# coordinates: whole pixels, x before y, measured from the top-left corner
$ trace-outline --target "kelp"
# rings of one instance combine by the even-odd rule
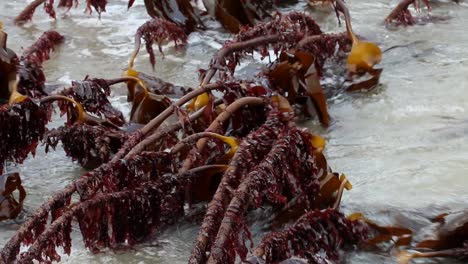
[[[352,41],[352,47],[349,55],[347,61],[347,68],[349,72],[353,73],[368,72],[372,69],[374,65],[380,63],[382,57],[382,53],[379,47],[374,43],[360,40],[355,34],[352,29],[351,20],[350,16],[349,11],[342,0],[336,0],[336,9],[344,13],[345,19],[346,27],[349,37]]]
[[[302,51],[309,52],[313,54],[315,58],[314,62],[319,76],[323,76],[324,66],[326,61],[335,58],[339,59],[351,50],[352,41],[344,31],[343,33],[324,33],[317,35],[307,36],[300,40],[294,48],[297,50]]]
[[[268,208],[272,213],[268,219],[269,229],[284,228],[270,236],[279,238],[277,245],[264,240],[263,249],[279,247],[277,255],[264,251],[269,259],[294,255],[314,258],[316,252],[326,252],[321,261],[339,260],[337,252],[344,244],[357,245],[368,240],[366,227],[373,226],[362,219],[346,219],[339,210],[343,190],[352,188],[346,177],[331,171],[323,153],[325,142],[321,137],[297,126],[293,104],[305,97],[311,98],[323,124],[329,124],[325,95],[320,86],[320,78],[327,59],[345,60],[336,53],[347,52],[351,45],[352,35],[323,33],[317,23],[306,14],[295,12],[270,16],[271,1],[215,1],[217,5],[240,22],[254,27],[243,28],[214,55],[208,69],[202,73],[199,85],[194,89],[177,88],[155,77],[148,77],[133,68],[143,38],[153,66],[156,62],[152,45],[157,43],[160,52],[165,41],[174,41],[177,47],[187,42],[187,24],[198,23],[196,15],[188,0],[145,1],[156,17],[140,27],[135,36],[135,49],[123,77],[109,80],[89,79],[74,83],[60,94],[41,98],[42,108],[57,100],[66,102],[59,103],[68,114],[68,123],[46,134],[47,151],[62,141],[66,154],[91,170],[55,194],[30,217],[7,243],[0,253],[2,261],[24,263],[61,261],[56,248],[63,248],[66,255],[71,253],[71,234],[74,221],[78,222],[85,246],[94,253],[107,249],[127,248],[151,238],[166,226],[173,224],[191,211],[193,203],[209,202],[189,262],[194,263],[232,263],[238,258],[246,260],[252,247],[246,246],[251,236],[247,215],[251,209]],[[266,58],[272,51],[278,57],[270,66],[270,72],[251,80],[240,80],[234,76],[236,67],[244,57],[255,52]],[[120,113],[112,111],[108,98],[110,85],[127,82],[132,109],[129,121],[145,124],[129,132]],[[105,10],[105,1],[87,1],[99,11]],[[329,239],[323,241],[314,239],[309,230],[313,230]],[[58,4],[71,8],[73,0],[63,0]],[[180,99],[169,100],[170,93],[180,93]],[[210,83],[218,70],[221,76],[217,82]],[[181,19],[179,24],[169,22],[179,14]],[[296,221],[290,228],[283,225]]]
[[[91,79],[87,77],[82,82],[74,81],[72,83],[72,87],[60,91],[61,95],[69,97],[80,103],[83,107],[85,111],[95,114],[99,117],[108,120],[117,125],[122,126],[125,122],[123,115],[120,111],[114,108],[109,101],[108,98],[111,92],[109,82],[103,79]]]
[[[248,173],[249,169],[262,159],[268,152],[271,148],[273,143],[286,123],[281,120],[277,115],[270,115],[266,122],[260,127],[248,135],[241,143],[236,153],[232,159],[229,165],[231,169],[226,171],[213,197],[212,201],[208,204],[208,208],[203,221],[190,258],[189,263],[202,263],[207,260],[206,252],[214,239],[229,201],[230,189],[236,188],[240,184],[240,180],[244,174]]]
[[[315,65],[315,58],[311,53],[298,51],[293,51],[293,53],[283,52],[280,54],[278,62],[272,66],[270,71],[266,74],[268,79],[271,82],[272,90],[277,91],[282,95],[286,95],[290,102],[295,102],[299,101],[299,97],[307,96],[314,108],[320,121],[324,126],[328,126],[330,122],[325,95],[319,81],[319,77]],[[306,105],[300,114],[304,114],[309,117],[313,114],[307,111],[309,110]]]
[[[141,90],[136,91],[129,88],[129,93],[127,98],[132,98],[132,108],[130,114],[130,122],[134,123],[145,124],[147,123],[167,109],[171,104],[171,100],[167,97],[163,95],[153,94],[148,88],[144,82],[137,78],[133,77],[125,77],[132,81],[136,82],[139,85],[135,89],[139,88]]]
[[[336,12],[340,11],[344,14],[345,18],[346,27],[348,35],[352,42],[352,46],[346,62],[346,67],[350,77],[351,82],[346,89],[348,91],[369,90],[375,87],[379,82],[380,76],[382,72],[382,69],[375,69],[374,66],[382,61],[382,51],[375,43],[361,40],[354,34],[352,27],[350,14],[348,9],[342,0],[336,0]],[[358,80],[354,77],[359,75],[359,79],[365,77],[365,80]]]
[[[31,152],[34,156],[36,147],[46,131],[46,127],[45,127],[49,120],[49,110],[45,107],[37,105],[29,99],[12,105],[6,104],[0,106],[0,139],[2,143],[0,146],[0,172],[2,174],[4,162],[8,160],[14,161],[21,164]]]
[[[250,170],[232,195],[233,196],[221,222],[216,238],[209,252],[208,263],[234,263],[237,254],[242,259],[246,258],[247,249],[242,241],[249,239],[249,235],[242,237],[250,232],[245,224],[244,214],[250,203],[258,208],[266,202],[283,205],[298,193],[303,195],[298,199],[303,199],[306,204],[312,205],[319,188],[318,173],[313,157],[309,156],[310,142],[309,138],[298,130],[286,129],[278,134],[279,140],[273,143],[273,147],[260,163]],[[296,161],[304,161],[299,167]],[[237,230],[244,230],[242,233]]]
[[[193,31],[197,28],[204,27],[200,19],[196,14],[189,0],[164,0],[160,1],[150,0],[145,0],[144,2],[148,14],[153,18],[162,18],[176,24],[183,29],[188,33]]]
[[[49,147],[56,148],[57,144],[61,141],[66,154],[74,160],[78,161],[81,166],[88,169],[93,169],[104,163],[108,162],[110,159],[118,150],[122,145],[126,138],[125,133],[121,131],[101,126],[93,126],[86,124],[81,124],[77,123],[70,126],[64,126],[51,130],[46,133],[44,141],[46,144],[46,152],[49,152]]]
[[[8,102],[12,88],[12,84],[16,81],[17,68],[18,64],[18,58],[15,52],[7,47],[8,35],[2,31],[2,23],[0,20],[0,70],[2,74],[0,76],[0,104]]]
[[[19,77],[18,92],[19,92],[32,98],[40,97],[48,94],[44,90],[46,80],[42,68],[42,63],[50,58],[50,54],[54,49],[56,45],[58,45],[64,41],[64,37],[57,32],[51,30],[43,33],[33,45],[25,50],[19,61],[18,69],[17,69]]]
[[[0,174],[0,221],[8,219],[15,219],[23,209],[23,204],[26,197],[26,192],[22,184],[21,179],[19,173],[10,173],[6,174]],[[18,192],[18,200],[15,196],[15,192]]]
[[[237,0],[229,1],[231,0],[217,0],[215,1],[203,1],[207,10],[212,14],[214,13],[214,17],[222,24],[224,28],[233,33],[238,33],[242,27],[251,26],[255,26],[258,21],[264,21],[273,17],[273,1],[255,1],[249,0],[245,1]]]
[[[420,11],[420,0],[401,0],[399,4],[392,10],[390,14],[386,17],[384,22],[387,26],[391,25],[402,26],[411,26],[417,24],[426,24],[431,22],[444,21],[449,19],[449,17],[436,16],[429,13],[423,16],[419,16],[415,17],[411,14],[410,10],[408,9],[411,4],[413,4],[416,11]],[[431,12],[432,10],[429,0],[422,0],[422,1],[426,7],[428,12]],[[456,3],[459,3],[459,0],[451,0]]]
[[[202,2],[209,15],[219,21],[225,29],[233,33],[238,33],[241,28],[247,26],[255,26],[258,21],[263,21],[272,17],[271,13],[274,11],[273,1],[265,1],[217,0],[212,1],[204,1]],[[189,0],[165,0],[161,1],[145,0],[145,6],[148,14],[152,17],[163,18],[175,23],[189,33],[197,29],[203,29],[205,26],[201,19],[200,11],[194,10]],[[128,5],[133,5],[133,2]]]
[[[218,70],[222,79],[227,79],[229,75],[233,75],[237,66],[245,55],[251,54],[255,51],[265,57],[269,55],[268,50],[272,49],[277,56],[281,51],[290,49],[299,41],[306,36],[321,34],[322,32],[320,28],[312,18],[303,13],[296,12],[292,12],[285,15],[277,14],[271,21],[257,24],[254,28],[246,28],[242,30],[236,35],[232,41],[228,41],[224,44],[222,49],[213,57],[210,64],[210,68],[207,72],[203,81],[204,85],[214,74]]]
[[[36,147],[46,130],[46,125],[51,117],[47,106],[39,106],[30,99],[19,93],[19,82],[21,82],[21,72],[22,68],[14,52],[6,47],[7,36],[2,30],[0,33],[0,63],[2,74],[0,93],[0,154],[0,174],[2,173],[5,160],[11,160],[21,164],[30,152],[34,155]],[[61,36],[54,32],[47,32],[30,48],[22,55],[21,61],[26,60],[38,64],[48,58],[48,53],[55,43]],[[16,71],[19,66],[19,72]]]
[[[54,6],[54,0],[35,0],[28,4],[24,9],[13,21],[17,24],[22,24],[32,20],[34,13],[39,6],[43,5],[45,11],[51,18],[56,19],[56,12]],[[101,13],[106,11],[107,0],[86,0],[86,4],[85,11],[91,14],[93,9],[97,12],[100,18]],[[78,6],[78,0],[59,0],[57,6],[58,7],[63,7],[69,9],[74,6]],[[132,0],[129,0],[129,6]]]
[[[163,42],[168,40],[173,41],[176,47],[185,45],[187,40],[187,36],[185,32],[176,24],[160,18],[153,18],[142,25],[138,29],[135,35],[135,46],[134,50],[130,59],[129,70],[133,69],[134,61],[139,52],[141,44],[141,39],[145,40],[145,46],[147,51],[150,56],[150,60],[151,64],[154,68],[156,62],[154,52],[152,46],[155,42],[158,46],[159,50],[161,54],[163,54],[162,47]],[[132,74],[129,74],[130,76],[137,77]]]
[[[206,14],[219,21],[224,28],[233,33],[238,33],[242,27],[250,26],[254,26],[260,21],[265,21],[271,19],[276,11],[275,5],[277,1],[231,0],[214,0],[212,1],[203,1],[203,5],[207,11]],[[144,0],[145,7],[149,17],[163,19],[173,23],[182,28],[187,33],[206,28],[201,18],[204,15],[201,10],[195,9],[191,0],[164,0],[160,1],[152,0]],[[42,4],[45,12],[52,18],[56,20],[56,14],[54,6],[54,0],[35,0],[28,5],[15,19],[15,23],[21,24],[31,20],[36,9]],[[100,18],[102,12],[106,12],[107,0],[86,0],[85,12],[92,14],[94,8]],[[78,0],[59,0],[57,6],[69,9],[78,6]],[[127,6],[129,10],[136,0],[129,0]]]
[[[192,91],[194,91],[192,87],[179,86],[179,85],[168,82],[160,78],[141,72],[139,72],[138,77],[142,82],[144,82],[149,91],[149,92],[160,95],[164,95],[173,98],[179,98],[183,96]],[[135,93],[129,92],[129,97],[131,93],[133,97]],[[128,101],[134,101],[130,96]]]
[[[401,264],[407,263],[414,258],[429,258],[446,257],[464,260],[468,259],[468,249],[467,245],[468,241],[468,210],[463,210],[461,211],[442,214],[432,219],[431,234],[423,240],[418,242],[415,246],[416,251],[414,250],[402,250],[398,255],[398,259]]]
[[[301,217],[291,226],[284,230],[270,233],[263,238],[259,246],[256,248],[255,253],[258,257],[265,257],[265,263],[276,263],[290,258],[293,256],[306,259],[308,263],[326,263],[339,260],[339,250],[346,246],[353,246],[358,245],[369,239],[369,231],[367,226],[363,223],[359,221],[352,221],[346,218],[342,213],[335,209],[332,208],[323,210],[314,210],[307,213]]]

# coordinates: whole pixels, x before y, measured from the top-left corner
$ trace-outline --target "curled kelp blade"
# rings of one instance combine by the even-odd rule
[[[370,245],[374,245],[385,242],[392,241],[394,242],[396,246],[405,246],[410,244],[412,240],[413,232],[409,229],[404,227],[392,226],[382,226],[367,218],[361,213],[354,213],[350,215],[349,214],[348,219],[352,221],[364,221],[373,232],[372,237],[366,240],[366,244]]]
[[[417,250],[418,249],[443,250],[457,248],[462,248],[466,246],[466,241],[468,241],[468,210],[462,210],[464,211],[443,214],[436,217],[433,225],[434,231],[430,238],[427,238],[416,245]]]
[[[11,90],[11,83],[15,82],[17,73],[18,58],[14,51],[13,51],[7,47],[7,41],[8,35],[0,29],[0,105],[4,103],[8,102],[10,96]]]
[[[301,97],[306,96],[313,106],[320,122],[325,126],[328,126],[330,122],[325,95],[319,81],[319,77],[315,65],[315,57],[312,53],[301,51],[293,51],[289,52],[282,52],[277,63],[265,74],[271,83],[272,89],[276,90],[281,94],[287,96],[287,99],[292,103],[296,103],[301,101]],[[313,113],[309,113],[305,107],[301,114],[309,116]]]
[[[172,104],[169,98],[165,96],[149,93],[141,92],[137,94],[136,93],[133,103],[130,115],[130,122],[142,124],[145,124],[161,113],[168,107]]]
[[[380,77],[383,70],[384,69],[370,69],[367,74],[355,79],[349,81],[344,84],[346,91],[350,92],[365,91],[369,91],[377,87],[379,83]]]
[[[367,72],[370,70],[372,70],[374,65],[379,63],[382,59],[382,52],[380,48],[374,43],[361,40],[357,37],[353,31],[351,21],[351,17],[348,9],[342,0],[336,0],[336,8],[344,14],[347,32],[349,37],[352,41],[352,47],[347,59],[347,68],[350,73],[356,73]]]
[[[26,192],[22,184],[21,179],[19,173],[13,173],[0,175],[0,221],[8,219],[12,219],[16,218],[23,208],[23,204],[26,197]]]

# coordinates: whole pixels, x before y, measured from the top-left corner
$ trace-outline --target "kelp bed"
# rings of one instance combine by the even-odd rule
[[[328,67],[346,68],[345,82],[333,85],[343,92],[371,89],[377,85],[382,69],[373,67],[381,61],[382,51],[374,43],[361,40],[353,33],[349,11],[343,1],[314,1],[310,4],[331,5],[338,17],[343,16],[347,31],[339,34],[323,32],[311,16],[297,12],[282,14],[275,12],[276,1],[216,1],[205,6],[207,15],[215,18],[228,30],[236,34],[213,57],[207,69],[201,70],[197,88],[181,87],[133,69],[143,39],[153,67],[156,62],[152,44],[162,47],[166,41],[174,42],[176,47],[183,48],[189,33],[205,28],[202,15],[189,1],[163,1],[144,1],[149,15],[154,17],[138,29],[135,36],[135,50],[123,75],[114,79],[90,78],[73,82],[71,86],[52,95],[45,92],[45,77],[41,66],[55,46],[64,40],[58,32],[48,31],[19,57],[6,47],[6,33],[1,34],[0,124],[0,175],[5,160],[21,163],[42,141],[49,152],[61,142],[67,155],[90,171],[54,195],[26,221],[1,251],[1,263],[20,263],[60,261],[59,248],[70,254],[72,225],[78,225],[85,245],[91,252],[100,252],[107,248],[118,250],[155,237],[161,230],[191,214],[196,205],[205,205],[199,232],[188,263],[280,262],[287,260],[310,263],[339,262],[342,250],[377,250],[379,245],[385,243],[401,249],[415,249],[419,251],[399,251],[399,262],[406,262],[415,257],[466,257],[466,212],[447,213],[434,219],[434,238],[413,242],[411,230],[404,227],[379,226],[358,213],[346,216],[339,209],[344,190],[353,188],[345,175],[332,171],[324,155],[325,141],[319,136],[298,126],[299,119],[317,118],[324,127],[330,124],[326,98],[329,87],[322,87],[320,82]],[[6,173],[0,177],[1,203],[0,220],[17,217],[26,198],[19,175]],[[254,52],[272,61],[251,80],[243,80],[235,75],[237,65]],[[258,244],[253,245],[247,213],[251,210],[269,208],[267,233]],[[111,86],[126,83],[132,110],[127,118],[110,104],[109,98]],[[408,12],[408,6],[419,1],[403,1],[386,19],[387,23],[410,25],[418,21]],[[18,23],[30,20],[36,7],[43,4],[47,13],[55,17],[54,2],[35,0],[14,21]],[[47,130],[55,100],[62,114],[67,114],[67,123],[57,129]],[[87,0],[87,11],[105,12],[106,1]],[[59,1],[58,6],[70,8],[78,1]]]

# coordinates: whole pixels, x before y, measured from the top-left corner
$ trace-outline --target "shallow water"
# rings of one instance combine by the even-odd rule
[[[382,20],[399,1],[367,0],[352,0],[349,5],[355,30],[360,35],[378,43],[384,48],[396,45],[413,43],[407,47],[394,49],[384,54],[381,85],[372,93],[343,94],[331,99],[329,109],[334,122],[328,130],[321,129],[315,121],[306,124],[327,139],[327,156],[330,164],[335,171],[346,173],[354,186],[352,191],[345,193],[342,204],[346,212],[360,211],[382,223],[402,222],[415,225],[427,223],[427,217],[450,210],[466,207],[465,202],[468,197],[468,167],[465,162],[468,157],[468,121],[466,114],[468,107],[468,51],[467,46],[468,4],[457,5],[441,2],[433,5],[434,14],[452,17],[446,22],[390,30],[383,27]],[[9,36],[9,47],[20,53],[46,30],[53,29],[66,36],[66,41],[44,66],[48,82],[67,84],[72,80],[82,79],[87,75],[107,78],[118,77],[126,66],[128,58],[133,48],[133,35],[138,27],[148,19],[141,0],[128,12],[124,0],[110,1],[107,11],[99,21],[96,14],[90,15],[83,13],[84,3],[69,12],[59,11],[57,20],[48,19],[41,8],[37,10],[32,22],[20,27],[12,25],[13,17],[30,1],[18,0],[0,2],[0,17]],[[127,253],[110,253],[93,255],[84,249],[78,231],[74,235],[74,249],[71,256],[62,258],[65,262],[76,263],[185,263],[198,230],[196,225],[183,223],[170,228],[156,239]],[[30,158],[24,164],[8,170],[19,170],[28,193],[25,215],[29,215],[53,193],[81,175],[84,171],[64,155],[62,150],[46,154],[39,148],[35,159]],[[197,69],[208,65],[210,57],[229,35],[215,30],[190,35],[188,49],[178,52],[170,45],[165,48],[165,58],[157,57],[156,76],[177,84],[194,86],[197,82]],[[395,263],[390,253],[351,253],[345,260],[349,263]],[[309,9],[325,31],[344,31],[337,24],[333,13],[325,15]],[[0,222],[0,248],[18,227],[17,222]],[[123,92],[116,87],[112,101],[123,110],[129,111]],[[139,55],[136,67],[139,71],[152,72],[146,55]],[[57,118],[51,126],[59,126],[64,121]],[[303,9],[306,5],[300,2],[294,9]],[[443,259],[440,263],[455,263]]]

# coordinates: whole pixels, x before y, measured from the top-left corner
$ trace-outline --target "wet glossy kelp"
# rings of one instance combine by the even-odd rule
[[[8,219],[14,219],[18,216],[22,209],[24,201],[26,197],[26,192],[22,184],[21,179],[19,173],[12,173],[0,175],[0,221]]]

